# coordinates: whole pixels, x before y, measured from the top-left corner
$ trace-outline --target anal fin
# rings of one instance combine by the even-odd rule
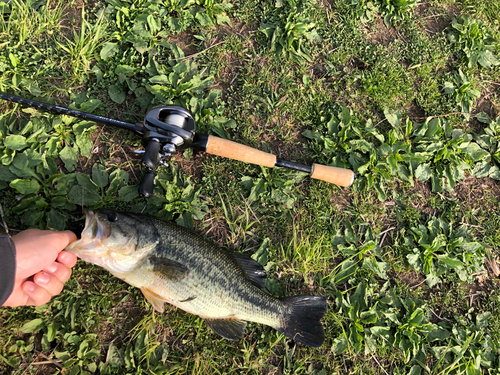
[[[233,318],[228,319],[205,319],[206,324],[216,333],[225,338],[232,341],[238,341],[243,337],[247,322]]]
[[[165,301],[157,294],[151,291],[150,289],[146,288],[140,288],[143,294],[147,300],[151,303],[155,310],[161,313],[165,312],[164,311],[164,305]]]

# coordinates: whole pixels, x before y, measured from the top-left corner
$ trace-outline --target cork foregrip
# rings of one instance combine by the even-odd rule
[[[322,165],[314,163],[313,166],[313,170],[311,176],[312,178],[324,181],[344,187],[350,187],[354,180],[354,174],[352,170],[342,168],[327,166]]]
[[[212,136],[209,136],[206,148],[207,153],[224,157],[248,163],[255,164],[271,168],[276,164],[276,156],[272,154],[268,153],[228,140]]]

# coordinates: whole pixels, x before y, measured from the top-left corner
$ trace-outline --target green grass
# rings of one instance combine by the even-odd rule
[[[181,152],[165,167],[160,167],[154,196],[148,200],[138,197],[137,188],[143,173],[134,150],[140,148],[140,138],[129,132],[0,102],[0,197],[11,232],[31,227],[60,230],[81,216],[81,206],[113,208],[153,214],[189,227],[228,249],[253,254],[268,270],[268,291],[277,296],[308,294],[327,296],[329,310],[323,322],[327,340],[318,350],[292,342],[268,327],[250,323],[241,342],[229,342],[216,335],[197,317],[169,307],[163,315],[155,312],[138,291],[95,266],[79,262],[63,293],[44,306],[0,310],[0,373],[4,374],[187,374],[497,374],[499,366],[498,276],[484,260],[499,257],[500,139],[499,98],[500,68],[488,53],[500,58],[499,7],[497,1],[435,0],[430,2],[282,0],[63,1],[0,1],[0,91],[43,100],[130,122],[141,121],[147,109],[160,104],[180,104],[193,112],[199,133],[217,134],[302,164],[321,163],[354,169],[357,179],[351,188],[340,188],[279,168],[269,169],[199,153]],[[471,29],[459,31],[466,19]]]

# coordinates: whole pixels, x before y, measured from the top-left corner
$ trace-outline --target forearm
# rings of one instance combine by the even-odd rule
[[[16,261],[16,251],[15,246],[13,242],[9,236],[5,235],[0,235],[0,305],[1,307],[12,293],[15,281]]]

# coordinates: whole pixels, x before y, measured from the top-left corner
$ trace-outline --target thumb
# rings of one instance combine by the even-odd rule
[[[37,229],[30,229],[20,233],[12,238],[16,246],[16,261],[17,265],[16,272],[17,277],[29,277],[40,271],[50,264],[55,261],[59,253],[70,243],[77,239],[75,234],[70,231],[54,232],[56,231],[44,231]]]

